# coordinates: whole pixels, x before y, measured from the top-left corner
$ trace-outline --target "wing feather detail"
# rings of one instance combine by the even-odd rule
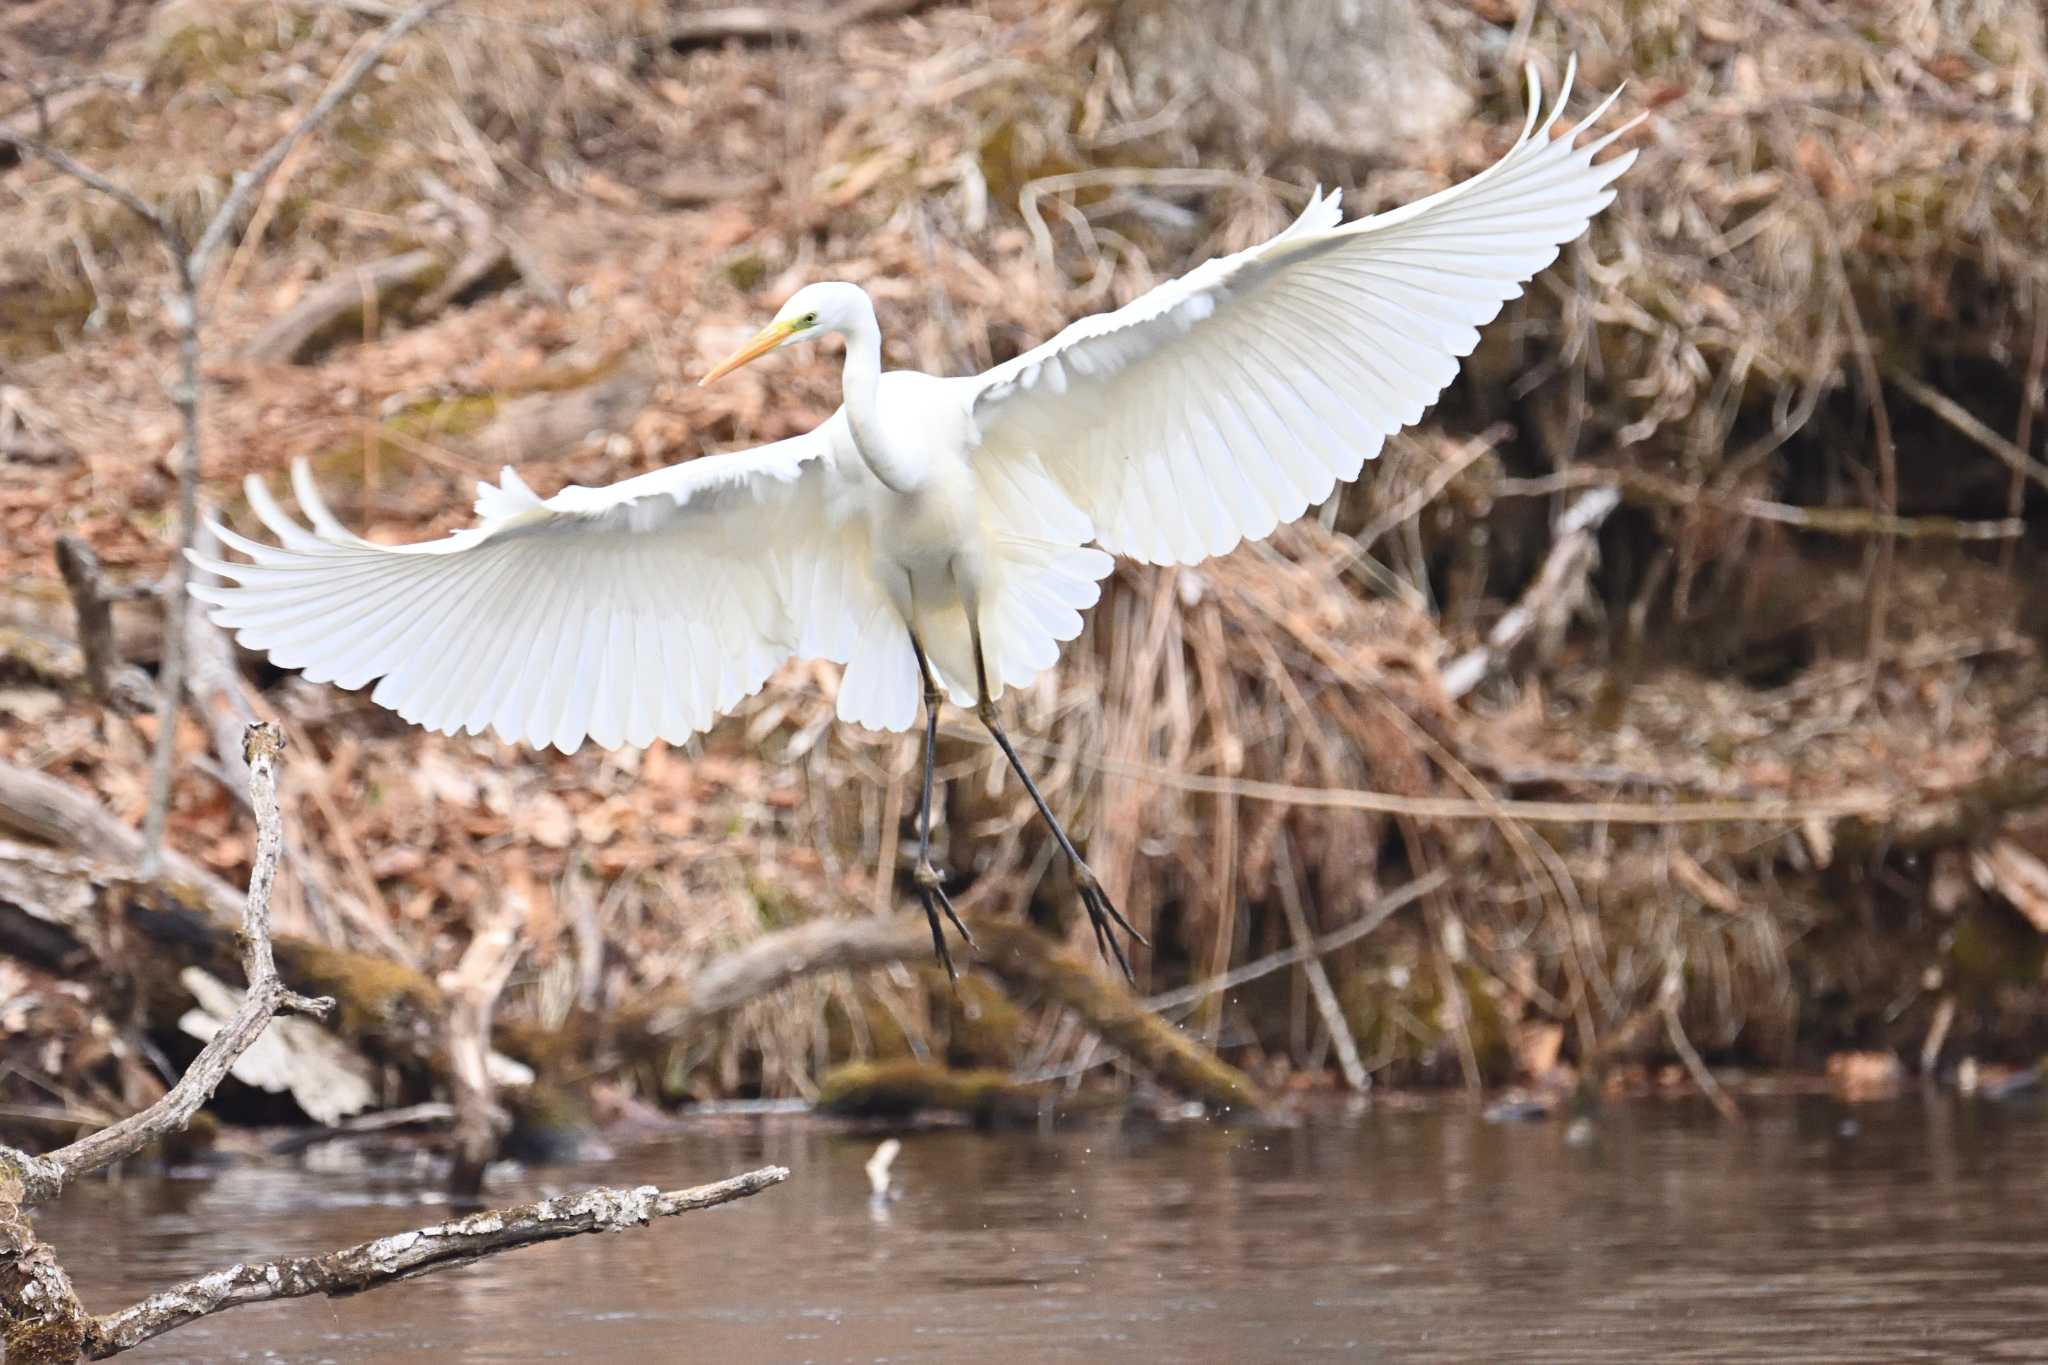
[[[1035,458],[1091,521],[1102,548],[1154,563],[1191,563],[1270,533],[1357,475],[1395,432],[1421,419],[1477,344],[1480,329],[1605,208],[1635,152],[1596,161],[1635,121],[1583,140],[1620,94],[1611,94],[1583,121],[1555,135],[1576,71],[1572,64],[1558,99],[1546,109],[1532,68],[1529,112],[1518,141],[1500,160],[1461,183],[1382,214],[1343,223],[1337,195],[1318,190],[1296,222],[1261,246],[1210,261],[1113,312],[1079,320],[1050,341],[966,383],[979,436],[978,467]]]
[[[860,540],[833,516],[827,486],[836,475],[841,417],[804,436],[751,451],[701,458],[602,488],[573,487],[541,500],[510,469],[478,491],[478,524],[442,539],[398,547],[375,544],[348,531],[327,507],[302,461],[292,471],[293,492],[310,527],[291,516],[259,480],[247,483],[249,507],[276,545],[214,528],[235,561],[193,554],[194,562],[226,582],[192,586],[239,642],[318,682],[372,690],[372,700],[427,728],[446,733],[494,731],[507,740],[573,751],[587,738],[606,746],[685,741],[753,692],[801,645],[844,661],[851,633],[810,615],[861,599]]]

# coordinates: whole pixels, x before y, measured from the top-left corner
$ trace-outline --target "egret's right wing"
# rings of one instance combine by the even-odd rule
[[[1532,70],[1530,116],[1514,148],[1488,169],[1419,202],[1344,223],[1336,195],[1318,195],[1293,225],[1262,245],[1213,260],[1111,312],[1080,319],[1049,341],[964,384],[979,437],[978,464],[1039,462],[1092,523],[1098,545],[1152,563],[1190,564],[1271,532],[1355,477],[1391,434],[1416,421],[1452,379],[1486,323],[1613,199],[1612,182],[1634,161],[1633,151],[1599,162],[1594,158],[1632,125],[1581,142],[1613,97],[1578,125],[1552,136],[1572,80],[1540,124],[1541,95]]]
[[[855,578],[849,545],[830,508],[835,442],[844,418],[836,417],[808,434],[750,451],[703,457],[601,488],[572,486],[543,501],[507,467],[499,485],[479,484],[478,524],[440,540],[401,546],[378,545],[347,532],[322,503],[303,465],[294,468],[294,487],[312,530],[291,519],[253,476],[246,485],[252,510],[282,543],[272,547],[216,527],[220,539],[252,562],[193,561],[239,586],[193,585],[240,642],[313,679],[355,689],[381,678],[371,699],[430,729],[445,732],[494,730],[504,739],[574,751],[586,736],[605,746],[686,740],[754,691],[795,651],[845,658],[845,627],[817,617],[839,609],[818,597]]]

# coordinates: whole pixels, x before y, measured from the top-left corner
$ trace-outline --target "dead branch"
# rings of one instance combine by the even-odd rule
[[[424,292],[446,275],[447,264],[435,250],[418,249],[349,268],[315,287],[293,308],[267,325],[242,348],[241,357],[260,363],[309,363],[339,338],[361,330],[366,312],[373,307],[381,314],[398,311],[394,305],[401,294]]]
[[[1706,508],[1828,535],[1849,536],[1887,535],[1904,540],[2012,541],[2024,535],[2025,523],[2016,516],[1992,520],[1968,520],[1942,516],[1908,516],[1850,507],[1805,507],[1753,497],[1724,494],[1691,486],[1641,470],[1581,465],[1539,478],[1499,480],[1493,487],[1494,496],[1545,496],[1568,489],[1598,487],[1617,489],[1627,502],[1689,509]]]
[[[1683,1063],[1695,1084],[1725,1122],[1739,1125],[1743,1119],[1740,1109],[1712,1074],[1685,1032],[1680,1018],[1679,1007],[1684,994],[1682,956],[1673,952],[1660,986],[1658,1008],[1664,1022],[1668,1041]]]
[[[440,984],[448,999],[448,1039],[450,1087],[455,1113],[454,1160],[449,1179],[451,1194],[472,1198],[481,1191],[484,1173],[511,1121],[495,1100],[489,1065],[492,1021],[496,1003],[524,948],[519,935],[528,910],[524,895],[508,894],[489,921],[481,924],[454,970],[442,976]]]
[[[164,300],[178,343],[180,377],[171,394],[181,416],[182,436],[178,475],[178,527],[166,597],[167,615],[180,620],[188,612],[186,551],[192,546],[197,524],[197,492],[201,461],[202,354],[200,286],[213,256],[260,189],[298,143],[346,99],[400,38],[452,1],[423,0],[397,18],[337,76],[314,104],[249,168],[236,173],[229,192],[189,252],[173,220],[139,196],[45,142],[0,126],[0,139],[120,203],[154,229],[173,266],[174,286]],[[185,658],[183,630],[167,628],[159,677],[158,726],[142,840],[142,866],[145,876],[154,876],[160,864],[175,752],[176,711],[182,694]]]
[[[646,192],[668,208],[689,208],[722,201],[746,199],[764,193],[775,181],[768,173],[737,174],[714,174],[687,167],[676,167],[660,175],[646,186]]]
[[[1447,869],[1438,868],[1377,899],[1351,923],[1309,941],[1273,953],[1215,977],[1145,999],[1144,1004],[1149,1011],[1162,1012],[1184,1007],[1213,994],[1233,989],[1271,973],[1313,958],[1321,958],[1373,932],[1396,912],[1434,892],[1450,879]]]
[[[787,1167],[767,1166],[720,1181],[681,1190],[599,1188],[529,1204],[485,1212],[351,1246],[324,1256],[286,1258],[260,1264],[241,1264],[168,1288],[126,1309],[93,1320],[86,1346],[88,1358],[104,1359],[196,1319],[237,1306],[312,1295],[349,1296],[442,1269],[470,1264],[490,1255],[578,1235],[620,1231],[749,1197],[790,1178]]]
[[[2048,491],[2048,465],[2033,459],[2028,452],[1984,423],[1960,404],[1914,376],[1896,367],[1887,370],[1888,379],[1954,429],[2006,464],[2015,476]]]
[[[145,708],[152,698],[152,689],[141,672],[124,666],[114,639],[112,603],[118,595],[107,583],[98,558],[84,541],[68,533],[57,540],[56,558],[76,614],[79,640],[84,655],[85,677],[96,699],[138,711]]]
[[[823,36],[856,24],[911,15],[933,4],[935,0],[857,0],[843,5],[820,11],[741,6],[711,10],[677,16],[664,32],[669,47],[678,52],[730,42],[753,44],[797,41]]]
[[[423,0],[392,20],[374,42],[365,48],[348,67],[336,76],[315,103],[246,170],[235,173],[232,186],[190,254],[188,270],[195,279],[203,278],[214,253],[218,250],[257,193],[301,139],[315,130],[342,101],[346,100],[400,39],[450,4],[453,0]]]
[[[0,1149],[0,1157],[23,1171],[23,1199],[31,1204],[53,1198],[68,1180],[131,1156],[159,1138],[184,1129],[229,1073],[232,1066],[281,1008],[322,1015],[332,1008],[333,1000],[307,998],[285,988],[277,972],[270,938],[269,899],[283,842],[276,798],[276,774],[284,743],[279,731],[265,723],[248,727],[245,754],[251,772],[250,791],[258,822],[257,852],[243,913],[241,939],[247,993],[229,1021],[205,1047],[168,1094],[147,1109],[41,1158]]]
[[[1012,986],[1026,988],[1067,1009],[1167,1088],[1220,1108],[1261,1110],[1271,1102],[1247,1076],[1153,1013],[1120,982],[1038,930],[1016,923],[970,917],[970,927],[980,950],[973,963]],[[624,1028],[661,1039],[686,1034],[756,997],[821,971],[856,970],[930,958],[930,929],[921,917],[821,919],[769,935],[712,961],[692,979],[622,1021]]]
[[[1603,487],[1586,492],[1558,518],[1555,539],[1539,571],[1518,602],[1495,623],[1485,642],[1455,659],[1441,671],[1444,691],[1452,701],[1464,696],[1504,665],[1515,647],[1538,630],[1551,637],[1561,632],[1569,615],[1583,595],[1589,574],[1597,561],[1597,531],[1620,502],[1617,492]]]
[[[0,762],[0,828],[137,876],[143,850],[142,836],[111,813],[93,796],[39,772]],[[169,850],[164,857],[161,875],[175,893],[195,901],[220,918],[232,920],[242,902],[241,893],[186,856]]]

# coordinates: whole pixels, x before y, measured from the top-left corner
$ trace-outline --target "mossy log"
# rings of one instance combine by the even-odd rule
[[[1245,1075],[1144,1006],[1125,986],[1067,947],[1028,925],[973,917],[968,922],[979,949],[962,962],[992,974],[1014,991],[1026,990],[1072,1011],[1095,1033],[1165,1088],[1223,1110],[1270,1108],[1271,1100]],[[857,970],[928,958],[931,952],[930,931],[922,915],[880,919],[820,919],[772,934],[712,961],[691,980],[640,1007],[624,1012],[615,1023],[615,1040],[627,1048],[679,1038],[701,1028],[740,1005],[801,978],[826,970]]]
[[[134,982],[150,1027],[172,1030],[193,1001],[178,977],[185,967],[197,967],[230,983],[241,979],[236,929],[203,905],[182,904],[172,892],[97,873],[88,863],[62,868],[29,862],[0,846],[0,952],[48,971],[78,978],[99,969]],[[430,1082],[446,1078],[442,1025],[447,1006],[443,991],[427,976],[389,960],[280,936],[273,943],[280,974],[290,988],[306,994],[332,996],[338,1004],[328,1026],[367,1055]],[[112,897],[128,947],[119,963],[100,962],[102,933],[94,906],[100,897]]]
[[[820,1078],[817,1108],[822,1112],[849,1117],[904,1118],[924,1110],[960,1114],[981,1126],[1025,1126],[1034,1124],[1055,1107],[1056,1097],[1048,1084],[1015,1081],[1008,1072],[991,1069],[956,1070],[930,1062],[904,1059],[890,1061],[853,1063],[839,1066]]]

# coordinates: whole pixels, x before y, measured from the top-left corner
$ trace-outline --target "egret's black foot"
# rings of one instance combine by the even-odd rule
[[[1135,984],[1134,973],[1116,936],[1119,928],[1137,943],[1149,947],[1149,941],[1126,920],[1112,903],[1097,877],[1085,863],[1076,860],[1073,864],[1073,872],[1080,899],[1089,916],[1099,951],[1116,962],[1128,982]]]
[[[944,891],[942,875],[927,861],[921,861],[913,868],[913,877],[930,924],[936,955],[946,970],[950,981],[957,987],[957,972],[946,943],[940,918],[941,910],[970,949],[977,949],[975,941]]]

